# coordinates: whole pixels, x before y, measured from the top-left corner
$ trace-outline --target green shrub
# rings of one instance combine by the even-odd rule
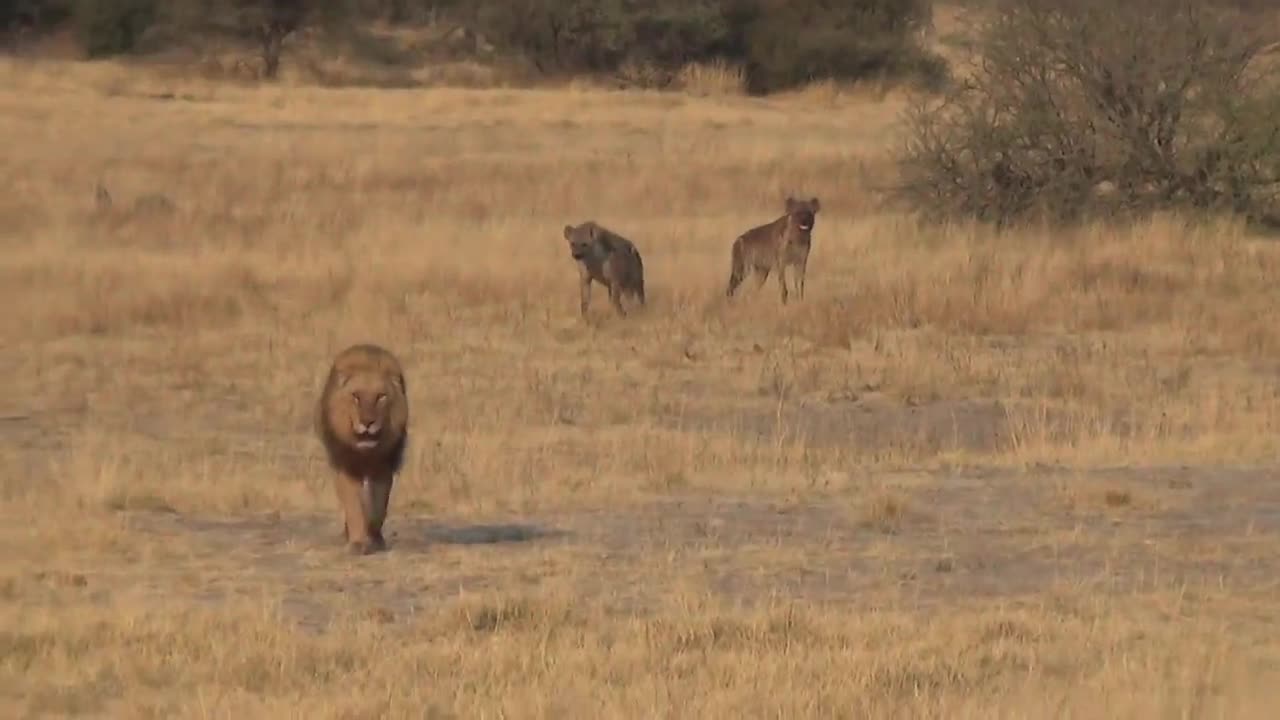
[[[769,92],[820,78],[855,79],[873,75],[924,74],[934,81],[945,74],[945,65],[918,46],[918,34],[931,20],[931,0],[478,0],[471,18],[497,45],[524,56],[545,72],[612,72],[627,62],[674,72],[688,63],[718,60],[746,66],[749,90]]]
[[[932,21],[931,0],[758,0],[746,27],[745,56],[749,89],[755,92],[769,92],[824,78],[852,80],[876,75],[893,76],[919,74],[935,84],[945,73],[945,64],[930,55],[918,44],[918,33]]]
[[[496,1],[477,3],[475,10],[477,22],[496,44],[524,55],[544,72],[567,72],[611,70],[617,68],[631,45],[629,17],[621,0],[509,0],[501,2]]]
[[[735,25],[732,15],[727,12],[723,0],[686,0],[682,2],[656,2],[634,8],[631,20],[633,45],[628,52],[629,59],[651,63],[664,69],[675,70],[689,63],[741,56],[742,30]]]
[[[156,19],[157,0],[77,0],[73,10],[73,19],[78,36],[88,56],[93,58],[130,52],[134,49],[140,36]]]
[[[70,16],[72,0],[0,0],[0,32],[22,26],[37,31],[45,31],[63,22]]]

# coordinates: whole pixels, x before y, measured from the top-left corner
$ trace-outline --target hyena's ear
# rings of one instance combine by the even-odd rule
[[[812,211],[816,213],[820,211],[820,203],[818,197],[811,197],[810,204]]]
[[[785,209],[787,213],[791,212],[795,208],[798,203],[793,196],[787,196],[785,200]]]
[[[565,225],[563,229],[563,236],[565,240],[570,240],[574,229],[572,225]]]

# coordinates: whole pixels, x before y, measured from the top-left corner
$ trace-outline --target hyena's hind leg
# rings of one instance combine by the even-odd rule
[[[754,270],[754,276],[756,280],[756,290],[762,289],[767,282],[772,270],[771,266],[757,266]]]
[[[745,278],[748,269],[746,261],[742,238],[737,238],[732,246],[731,253],[731,270],[726,292],[726,297],[733,297]]]
[[[609,290],[609,298],[611,303],[619,315],[626,316],[626,311],[622,303],[622,296],[623,292],[620,280],[610,283]]]
[[[777,269],[778,282],[780,289],[781,303],[786,304],[788,300],[788,288],[786,276],[786,265],[783,263],[779,263]]]
[[[637,256],[636,270],[636,274],[634,283],[633,292],[640,305],[645,305],[646,301],[643,262]]]

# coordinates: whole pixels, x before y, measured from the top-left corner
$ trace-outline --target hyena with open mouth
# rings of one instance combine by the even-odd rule
[[[763,286],[771,272],[776,269],[783,303],[787,303],[789,292],[786,277],[787,267],[794,268],[794,283],[797,296],[803,300],[804,294],[806,269],[812,241],[812,232],[820,205],[817,196],[803,201],[788,196],[785,205],[786,212],[773,222],[750,229],[740,235],[733,243],[731,271],[726,296],[733,297],[749,270],[758,278],[758,286]]]

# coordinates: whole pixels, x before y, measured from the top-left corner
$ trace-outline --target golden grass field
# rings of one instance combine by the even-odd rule
[[[6,717],[589,718],[657,717],[1268,718],[1280,688],[1280,473],[1275,440],[1280,419],[1280,247],[1230,222],[1163,217],[1131,228],[1027,229],[1000,235],[975,226],[930,227],[876,201],[875,186],[890,183],[902,95],[821,88],[767,99],[571,89],[402,91],[220,85],[122,65],[0,60],[0,258],[0,600],[0,710]],[[408,371],[412,442],[392,500],[387,554],[349,558],[310,412],[333,353],[360,340],[391,347]],[[724,301],[732,238],[777,216],[789,191],[821,198],[805,300],[780,306],[776,284]],[[592,218],[633,239],[645,257],[649,307],[627,318],[614,317],[600,288],[584,322],[561,227]],[[173,200],[173,214],[133,211],[134,200],[158,192]],[[97,181],[111,189],[113,208],[95,211]]]

